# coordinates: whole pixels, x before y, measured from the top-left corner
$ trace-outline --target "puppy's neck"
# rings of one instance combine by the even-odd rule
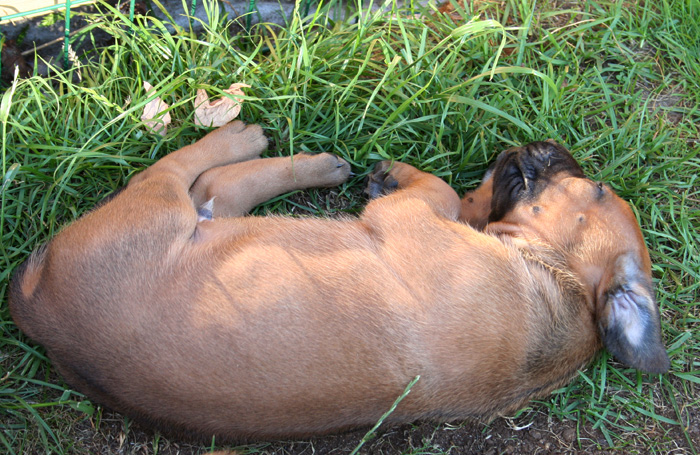
[[[539,294],[550,296],[552,301],[546,299],[554,317],[580,317],[580,313],[584,308],[593,310],[593,296],[587,289],[585,285],[571,264],[569,256],[565,253],[543,242],[528,242],[528,245],[513,245],[525,262],[527,268],[534,281],[534,288],[541,288]],[[568,315],[561,314],[562,311],[567,311]]]
[[[532,280],[532,287],[528,294],[533,310],[532,318],[537,321],[533,324],[532,343],[528,349],[527,374],[533,385],[549,381],[553,389],[565,383],[590,361],[592,353],[596,352],[600,345],[593,322],[593,298],[580,278],[572,268],[567,254],[544,244],[530,244],[530,247],[517,247],[518,251]],[[553,359],[559,359],[558,367],[552,370]]]

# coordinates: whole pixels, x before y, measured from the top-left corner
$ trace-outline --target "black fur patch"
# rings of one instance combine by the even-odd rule
[[[574,177],[585,177],[582,169],[567,149],[560,145],[552,142],[534,142],[523,146],[504,151],[499,157],[494,168],[494,176],[492,206],[488,221],[493,222],[501,219],[520,201],[534,198],[545,188],[552,177],[564,171]]]

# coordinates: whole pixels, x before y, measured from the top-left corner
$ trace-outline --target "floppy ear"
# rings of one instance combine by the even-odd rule
[[[664,373],[669,369],[670,363],[661,338],[659,311],[655,302],[649,279],[639,266],[634,253],[626,253],[619,256],[601,284],[602,288],[597,304],[598,318],[598,325],[603,342],[609,352],[624,364],[646,372],[659,374]]]
[[[459,220],[470,225],[475,229],[483,231],[488,222],[489,215],[491,210],[491,201],[493,193],[493,170],[491,167],[486,173],[481,184],[476,189],[465,194],[462,199]]]

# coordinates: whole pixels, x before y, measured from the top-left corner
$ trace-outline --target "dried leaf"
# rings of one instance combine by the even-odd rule
[[[171,122],[171,118],[170,113],[166,110],[170,107],[166,103],[162,101],[160,97],[156,97],[144,106],[144,111],[141,117],[150,132],[160,134],[164,137],[167,132],[167,127]],[[155,90],[148,82],[144,81],[143,85],[147,96],[154,90]]]
[[[242,99],[235,97],[233,99],[225,96],[211,103],[205,90],[199,88],[195,101],[195,125],[202,127],[218,127],[226,124],[238,116],[241,108]],[[232,95],[244,95],[241,88],[250,86],[243,83],[235,83],[223,92]]]

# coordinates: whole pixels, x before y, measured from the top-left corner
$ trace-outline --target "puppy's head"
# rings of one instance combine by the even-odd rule
[[[488,173],[483,185],[471,194],[472,200],[490,208],[487,215],[465,197],[461,219],[475,225],[482,222],[485,232],[505,236],[521,248],[545,244],[563,255],[571,269],[584,285],[590,298],[603,342],[610,352],[623,363],[647,372],[662,373],[669,369],[669,361],[661,340],[659,311],[654,299],[649,255],[640,229],[631,208],[605,184],[588,179],[570,153],[562,146],[552,141],[533,143],[503,151]],[[490,205],[484,203],[490,195]]]

